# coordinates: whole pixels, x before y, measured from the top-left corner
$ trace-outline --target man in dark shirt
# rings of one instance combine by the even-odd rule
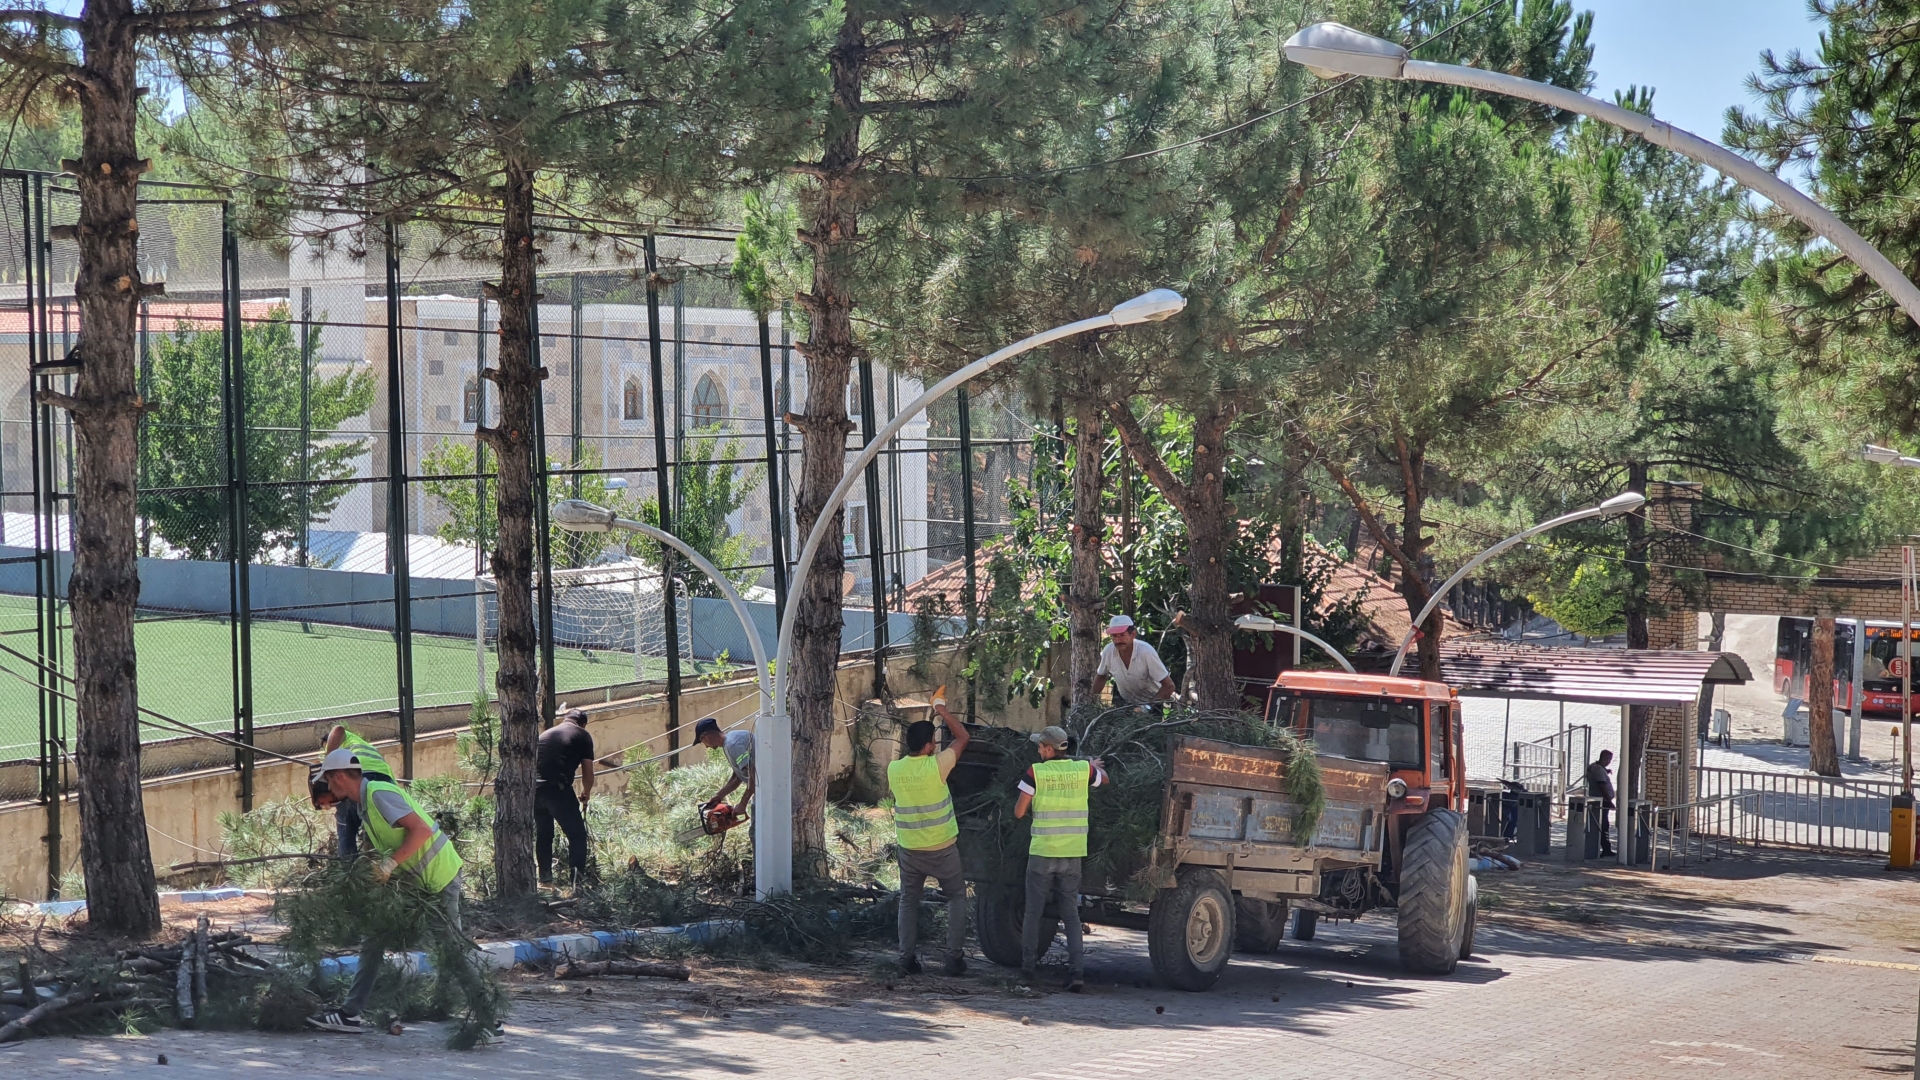
[[[1601,856],[1613,856],[1615,852],[1609,834],[1608,810],[1615,807],[1615,788],[1608,769],[1614,758],[1612,750],[1601,750],[1597,760],[1586,766],[1585,779],[1588,797],[1601,798],[1599,828]]]
[[[536,766],[538,785],[535,792],[536,844],[540,884],[552,884],[553,838],[556,822],[566,837],[569,847],[569,862],[575,888],[582,884],[586,875],[589,841],[582,813],[594,787],[594,743],[586,729],[588,720],[585,710],[574,708],[563,713],[560,721],[540,735]],[[573,776],[578,769],[582,786],[576,799]]]

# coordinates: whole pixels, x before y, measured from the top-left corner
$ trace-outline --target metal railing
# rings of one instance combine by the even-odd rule
[[[1666,853],[1666,870],[1672,870],[1730,856],[1736,848],[1758,849],[1761,842],[1760,816],[1756,811],[1760,792],[1744,792],[1694,800],[1680,805],[1652,807],[1650,864],[1652,869],[1661,869],[1661,853]]]
[[[1586,725],[1576,725],[1554,735],[1527,742],[1513,742],[1504,777],[1520,784],[1530,791],[1552,796],[1556,814],[1563,813],[1564,797],[1578,785],[1583,784],[1585,766],[1591,759],[1592,729]]]
[[[1899,782],[1703,767],[1699,771],[1700,790],[1696,804],[1736,796],[1742,798],[1727,818],[1694,823],[1691,831],[1718,830],[1759,843],[1826,852],[1884,854],[1888,851],[1891,800],[1899,791]]]

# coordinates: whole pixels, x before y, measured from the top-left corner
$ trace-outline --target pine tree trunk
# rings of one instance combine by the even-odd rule
[[[1230,418],[1223,409],[1195,419],[1193,475],[1183,513],[1188,532],[1190,577],[1187,620],[1189,659],[1188,685],[1194,687],[1199,707],[1211,710],[1236,709],[1242,705],[1234,673],[1227,562],[1236,529],[1224,491],[1226,439]]]
[[[77,485],[71,508],[73,567],[69,588],[73,627],[82,866],[87,887],[89,921],[97,927],[138,938],[154,934],[161,925],[142,796],[134,624],[138,595],[136,519],[137,433],[136,324],[141,285],[137,251],[136,41],[131,0],[89,0],[80,16],[84,78],[77,80],[82,120],[80,171],[79,268],[74,285],[81,318],[80,363],[73,401],[63,402],[73,415]]]
[[[849,422],[846,409],[847,386],[856,355],[852,326],[852,265],[859,224],[858,186],[860,114],[865,55],[861,15],[849,8],[828,58],[833,89],[817,182],[804,200],[805,226],[800,235],[813,252],[811,291],[797,298],[809,315],[809,337],[800,350],[807,364],[806,412],[802,424],[802,470],[794,498],[798,535],[806,537],[823,514],[829,497],[844,475]],[[825,876],[825,814],[842,628],[844,507],[834,506],[830,525],[800,588],[787,683],[793,734],[792,786],[795,876]]]
[[[1073,526],[1070,539],[1069,636],[1069,680],[1072,707],[1093,704],[1092,685],[1100,655],[1104,600],[1100,586],[1103,519],[1105,426],[1099,401],[1085,396],[1074,401]]]
[[[1818,617],[1814,620],[1811,644],[1811,659],[1806,698],[1810,721],[1809,728],[1811,768],[1817,775],[1835,777],[1841,775],[1833,722],[1833,701],[1835,620],[1831,617]]]
[[[1403,475],[1403,508],[1400,547],[1406,558],[1401,565],[1403,576],[1400,586],[1411,620],[1432,598],[1433,584],[1426,569],[1425,554],[1430,543],[1424,520],[1424,448],[1403,443],[1398,449]],[[1418,677],[1432,682],[1440,679],[1440,648],[1444,631],[1444,617],[1437,607],[1421,627],[1416,647]]]
[[[534,431],[540,373],[533,364],[532,313],[535,302],[534,170],[523,161],[510,158],[505,169],[502,272],[499,287],[498,368],[487,373],[499,387],[499,427],[483,434],[497,456],[497,509],[499,528],[491,556],[497,591],[498,629],[498,665],[496,685],[500,706],[498,773],[495,781],[494,864],[496,895],[505,898],[532,896],[536,890],[534,819],[535,757],[541,722],[533,586],[534,558]]]

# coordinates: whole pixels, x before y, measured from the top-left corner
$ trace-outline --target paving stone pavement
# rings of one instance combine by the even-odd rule
[[[435,1025],[418,1026],[401,1037],[168,1032],[142,1037],[44,1039],[0,1050],[0,1075],[12,1080],[137,1074],[167,1079],[334,1074],[443,1080],[568,1077],[733,1080],[752,1077],[854,1080],[934,1076],[947,1080],[1255,1080],[1338,1076],[1345,1080],[1418,1077],[1799,1078],[1907,1074],[1911,1067],[1919,965],[1862,966],[1625,945],[1483,928],[1480,951],[1450,979],[1410,977],[1396,967],[1391,920],[1322,929],[1315,943],[1287,943],[1271,957],[1239,956],[1213,992],[1190,995],[1153,987],[1142,933],[1100,928],[1088,941],[1089,993],[1021,997],[986,991],[956,997],[940,979],[906,980],[895,993],[835,1002],[712,1011],[703,1016],[576,997],[519,1000],[505,1045],[466,1053],[444,1052]]]

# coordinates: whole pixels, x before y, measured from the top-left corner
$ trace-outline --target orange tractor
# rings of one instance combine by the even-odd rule
[[[1460,705],[1444,683],[1346,673],[1286,672],[1270,689],[1265,717],[1314,742],[1326,804],[1311,837],[1301,844],[1293,825],[1301,809],[1288,798],[1285,755],[1276,750],[1188,737],[1174,742],[1155,843],[1106,881],[1082,880],[1082,921],[1144,929],[1155,973],[1169,986],[1198,992],[1216,983],[1234,951],[1273,951],[1292,917],[1295,939],[1312,939],[1320,917],[1352,919],[1381,906],[1398,908],[1400,962],[1412,971],[1446,974],[1473,949],[1475,884],[1469,873]],[[1021,852],[1001,852],[988,845],[980,823],[961,814],[961,853],[975,891],[977,940],[988,959],[1008,967],[1020,964]],[[993,773],[986,749],[976,740],[952,783],[958,797]],[[1150,902],[1140,903],[1137,882],[1152,887]],[[1042,926],[1043,944],[1054,936],[1050,918]]]

